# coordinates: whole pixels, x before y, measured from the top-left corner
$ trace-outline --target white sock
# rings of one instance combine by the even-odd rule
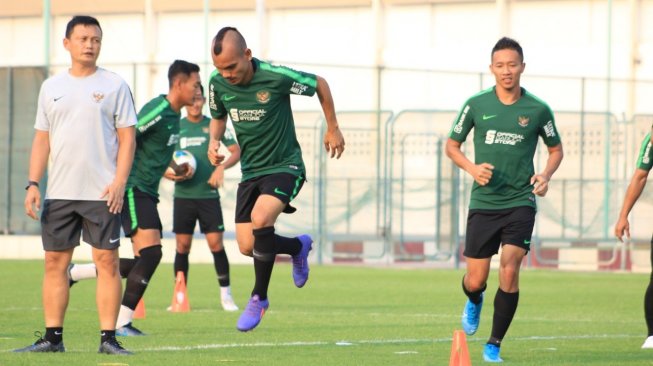
[[[225,287],[220,287],[220,290],[221,298],[231,297],[230,285]]]
[[[97,272],[96,267],[94,263],[88,263],[84,264],[74,264],[70,270],[71,278],[73,281],[77,281],[86,279],[95,278],[97,277]]]
[[[132,322],[133,314],[135,312],[124,305],[121,305],[116,325],[116,329],[120,328]]]

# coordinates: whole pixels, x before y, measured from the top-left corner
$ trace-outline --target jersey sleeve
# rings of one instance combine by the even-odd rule
[[[137,121],[137,117],[134,105],[132,93],[128,85],[123,81],[120,86],[116,100],[116,110],[114,114],[115,124],[115,128],[123,128],[136,125]]]
[[[226,128],[222,137],[221,141],[226,147],[231,146],[237,144],[237,142],[234,133],[228,128]]]
[[[560,144],[561,140],[555,124],[555,121],[553,113],[549,107],[547,106],[542,113],[541,120],[543,122],[540,128],[539,133],[545,144],[549,147],[555,146]]]
[[[48,100],[47,92],[44,87],[45,83],[41,85],[37,105],[37,110],[34,128],[41,131],[50,131],[50,125],[49,120],[47,116],[46,109],[46,104]]]
[[[208,100],[210,113],[212,118],[217,119],[223,119],[227,114],[226,108],[220,99],[220,94],[217,87],[217,79],[218,73],[216,69],[211,75],[209,82],[209,87]]]
[[[459,112],[450,131],[449,136],[451,139],[461,143],[465,141],[469,133],[474,126],[474,122],[473,111],[472,107],[469,101],[467,101],[463,108]]]
[[[160,103],[156,103],[155,99],[144,106],[139,112],[137,116],[136,133],[136,137],[146,134],[151,131],[156,129],[159,121],[163,120],[162,115],[163,111],[169,106],[169,102],[164,98]]]
[[[638,157],[637,164],[637,168],[643,170],[650,171],[653,167],[653,145],[651,141],[651,133],[649,132],[645,137],[641,144],[640,151]]]
[[[290,94],[312,96],[316,93],[317,83],[317,76],[313,74],[301,71],[299,71],[283,66],[272,65],[265,62],[260,62],[260,69],[272,72],[280,77],[280,92]]]

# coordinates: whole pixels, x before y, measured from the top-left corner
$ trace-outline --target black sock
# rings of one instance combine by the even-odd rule
[[[465,294],[470,300],[472,303],[477,304],[481,302],[481,296],[486,289],[488,284],[484,284],[483,288],[473,292],[468,291],[465,286],[464,283],[464,277],[463,275],[462,288]]]
[[[302,248],[301,242],[295,237],[291,238],[280,236],[275,234],[276,245],[278,254],[287,254],[293,256],[299,254]]]
[[[134,258],[120,258],[119,261],[119,270],[121,278],[127,278],[129,274],[135,265],[139,258],[139,256],[135,256]]]
[[[102,343],[113,338],[115,338],[115,330],[101,330],[101,342],[99,343]]]
[[[152,276],[156,269],[162,257],[161,246],[162,245],[159,244],[142,249],[140,252],[140,259],[136,261],[134,268],[130,272],[127,278],[125,290],[123,297],[122,304],[132,310],[134,310],[142,297]]]
[[[189,266],[189,253],[182,253],[176,252],[173,267],[175,279],[180,270],[184,275],[185,283],[187,283]]]
[[[230,285],[230,281],[229,272],[230,271],[228,258],[226,252],[224,248],[220,250],[212,253],[214,261],[214,265],[220,287],[226,287]]]
[[[499,345],[507,332],[517,308],[519,297],[519,292],[511,293],[504,292],[499,288],[495,296],[494,303],[494,309],[493,322],[490,341],[487,343],[494,342],[491,344]]]
[[[274,227],[265,227],[258,229],[254,229],[253,232],[255,239],[253,252],[255,276],[255,285],[251,295],[258,295],[260,300],[264,300],[267,299],[267,293],[276,255],[277,252],[275,242]]]
[[[46,327],[46,332],[44,338],[47,342],[48,341],[54,345],[56,345],[62,342],[63,332],[63,327]]]

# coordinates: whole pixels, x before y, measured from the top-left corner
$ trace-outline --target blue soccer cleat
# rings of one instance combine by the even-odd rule
[[[249,331],[255,328],[260,322],[265,312],[269,308],[269,303],[268,299],[264,300],[259,300],[259,295],[253,295],[250,299],[245,309],[239,318],[237,324],[237,329],[243,332]]]
[[[484,294],[481,294],[481,301],[477,304],[472,303],[468,298],[462,316],[462,325],[463,329],[467,335],[471,335],[475,334],[478,328],[480,320],[480,316],[483,303]]]
[[[116,336],[145,336],[145,333],[134,327],[131,322],[121,327],[116,329]]]
[[[294,282],[296,287],[300,288],[304,286],[308,279],[309,272],[308,255],[312,248],[313,239],[308,235],[302,235],[296,238],[300,241],[302,247],[300,251],[297,255],[292,256],[293,271],[292,272]]]
[[[497,363],[503,362],[499,355],[500,351],[500,347],[493,344],[486,344],[484,348],[483,355],[484,361],[488,362]]]

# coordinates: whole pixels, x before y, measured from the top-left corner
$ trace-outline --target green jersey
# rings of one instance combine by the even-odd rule
[[[653,164],[653,144],[651,140],[651,133],[648,133],[644,139],[642,143],[638,157],[637,164],[637,168],[648,171],[652,170]]]
[[[179,138],[179,122],[181,115],[173,110],[165,95],[160,95],[149,102],[140,110],[136,127],[136,149],[132,167],[127,184],[127,189],[134,187],[158,198],[158,189],[160,180],[169,164]]]
[[[238,142],[241,148],[241,158],[242,180],[245,181],[255,177],[275,173],[289,173],[297,176],[306,174],[299,143],[296,136],[290,100],[290,94],[313,96],[316,92],[317,80],[316,75],[293,70],[286,67],[273,65],[253,58],[254,75],[248,85],[230,85],[216,70],[211,76],[209,86],[209,106],[212,117],[219,119],[229,116],[232,121]]]
[[[181,119],[180,124],[180,137],[176,147],[177,150],[185,150],[191,153],[195,158],[197,164],[195,172],[191,179],[177,182],[175,184],[174,196],[178,198],[196,199],[215,198],[219,198],[219,194],[217,189],[209,185],[208,181],[215,168],[210,162],[207,156],[210,118],[205,117],[199,122],[192,122],[185,118]],[[228,147],[237,143],[230,130],[226,130],[221,140],[222,144]]]
[[[539,136],[548,147],[559,145],[561,141],[555,125],[553,113],[548,105],[522,88],[521,98],[512,105],[505,105],[499,101],[493,87],[471,97],[460,111],[450,132],[450,138],[461,143],[465,141],[472,128],[474,129],[473,139],[476,164],[489,163],[494,166],[490,182],[482,187],[474,181],[469,209],[500,209],[524,206],[537,207],[530,179],[535,174],[533,160]]]

